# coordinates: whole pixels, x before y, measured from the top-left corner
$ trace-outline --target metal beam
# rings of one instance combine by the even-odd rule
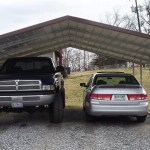
[[[140,60],[140,59],[136,57],[133,57],[129,55],[127,57],[127,55],[115,53],[110,50],[106,49],[102,47],[96,47],[95,45],[91,45],[87,43],[88,44],[82,44],[82,42],[80,41],[76,42],[78,41],[72,41],[74,44],[73,45],[75,48],[77,44],[82,46],[83,47],[85,48],[82,50],[89,50],[89,48],[93,48],[98,49],[96,50],[102,53],[107,53],[108,55],[108,53],[112,55],[116,55],[115,56],[119,58],[117,59],[129,60],[130,62],[135,61],[133,62],[138,62],[139,64]],[[146,62],[144,58],[143,61],[144,64]]]
[[[82,45],[79,43],[74,42],[73,44],[73,42],[69,44],[71,44],[71,47],[75,47],[80,49],[85,50],[92,52],[100,52],[105,55],[107,56],[114,57],[118,59],[119,59],[119,58],[123,60],[130,61],[132,62],[133,61],[137,63],[139,63],[139,60],[134,58],[130,59],[123,55],[118,55],[111,52],[109,52],[104,49],[100,49],[93,47],[87,46],[89,45],[85,46],[87,45]]]
[[[88,45],[86,44],[102,49],[106,49],[104,50],[110,51],[114,53],[121,54],[129,56],[134,56],[132,57],[139,59],[140,61],[141,57],[141,54],[137,53],[132,53],[134,52],[124,49],[126,50],[121,50],[124,48],[120,49],[122,48],[119,49],[113,46],[108,44],[109,43],[104,44],[107,46],[103,46],[103,44],[106,42],[100,41],[102,42],[98,41],[91,41],[91,43],[88,39],[81,37],[77,37],[77,38],[73,36],[69,37],[76,42],[79,42],[83,45]],[[148,56],[143,56],[143,60],[148,59]],[[87,41],[89,42],[86,42]]]
[[[71,30],[69,31],[72,31],[85,34],[92,35],[95,37],[99,38],[101,37],[106,40],[111,39],[112,41],[116,41],[119,42],[117,41],[124,43],[126,45],[132,44],[130,45],[141,47],[148,50],[148,51],[143,53],[142,51],[143,55],[144,53],[146,54],[150,54],[149,47],[150,49],[149,45],[150,43],[148,39],[147,40],[148,43],[146,45],[142,43],[146,42],[145,41],[144,37],[143,39],[143,42],[135,42],[137,41],[137,37],[136,36],[132,36],[135,37],[134,40],[130,41],[128,39],[129,35],[127,34],[125,35],[128,35],[123,38],[125,39],[120,39],[119,36],[120,35],[118,31],[118,35],[114,36],[111,36],[111,34],[107,35],[104,35],[101,31],[101,33],[96,32],[98,33],[92,31],[91,33],[91,31],[87,31],[85,28],[85,30],[81,29],[77,28],[79,29],[71,28],[72,27],[68,28]],[[137,52],[137,50],[140,50],[138,49],[132,51]]]

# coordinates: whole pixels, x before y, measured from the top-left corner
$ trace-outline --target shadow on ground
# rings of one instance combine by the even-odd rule
[[[64,119],[63,123],[65,124],[67,123],[92,124],[97,124],[109,126],[112,125],[121,125],[125,126],[128,125],[132,125],[137,124],[136,119],[135,117],[131,117],[115,116],[99,117],[95,117],[93,122],[86,122],[85,119],[84,111],[79,107],[67,107],[65,110],[64,115]],[[0,129],[5,129],[13,125],[18,125],[21,129],[21,127],[25,127],[29,125],[32,126],[37,125],[52,124],[50,123],[49,122],[48,111],[45,111],[41,112],[36,112],[32,114],[26,113],[27,112],[19,113],[1,113],[0,118],[0,127],[3,127]],[[149,123],[150,123],[150,119],[148,115],[146,122]]]

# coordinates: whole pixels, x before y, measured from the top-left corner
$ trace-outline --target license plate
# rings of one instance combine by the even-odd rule
[[[12,99],[11,106],[12,104],[12,108],[23,108],[23,102],[21,97],[13,97]]]
[[[125,100],[125,95],[117,94],[118,95],[114,95],[114,100]]]

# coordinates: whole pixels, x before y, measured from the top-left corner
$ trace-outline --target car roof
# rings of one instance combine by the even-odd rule
[[[113,76],[134,76],[132,74],[121,72],[98,72],[94,74],[96,75],[100,75]]]

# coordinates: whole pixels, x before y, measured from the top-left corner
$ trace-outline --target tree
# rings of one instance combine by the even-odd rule
[[[90,63],[91,59],[90,56],[92,56],[92,53],[90,53],[86,51],[81,50],[73,48],[69,47],[71,48],[63,49],[63,63],[64,67],[71,67],[72,72],[73,71],[77,71],[88,70],[91,68]]]
[[[95,54],[95,58],[91,61],[91,65],[96,66],[100,69],[101,67],[105,65],[105,62],[107,58],[103,55],[99,53],[100,54]]]
[[[93,66],[94,64],[100,68],[102,66],[109,64],[114,64],[122,62],[122,60],[118,60],[113,58],[107,57],[100,53],[97,53],[95,57],[91,60],[92,54],[84,51],[72,48],[68,48],[63,50],[63,65],[66,67],[71,67],[71,70],[74,71],[78,71],[90,69],[91,67],[89,62],[91,61],[91,63]],[[115,9],[113,13],[109,14],[108,12],[105,16],[105,20],[104,18],[101,22],[111,25],[124,28],[126,29],[133,30],[138,32],[139,31],[138,26],[137,17],[135,13],[129,14],[121,15],[118,9]],[[142,6],[142,8],[140,5],[140,9],[143,8],[143,9],[142,13],[140,10],[140,18],[141,22],[142,32],[149,34],[150,34],[150,0],[147,0]]]
[[[143,6],[143,10],[141,14],[140,14],[142,26],[143,28],[143,32],[149,34],[150,34],[150,0],[148,0],[144,2]]]
[[[63,49],[62,53],[63,59],[63,63],[64,67],[69,67],[71,62],[72,50],[73,49]]]
[[[114,12],[110,14],[107,13],[104,20],[102,22],[107,24],[115,26],[120,27],[127,29],[132,30],[139,32],[138,25],[137,17],[135,13],[123,15],[120,15],[120,14],[119,10],[114,10]],[[147,33],[145,34],[150,34],[150,0],[146,0],[142,6],[139,5],[138,7],[140,14],[140,18],[141,22],[140,23],[142,32]],[[91,64],[98,66],[99,68],[104,65],[106,65],[111,62],[111,64],[113,64],[121,62],[125,62],[126,61],[119,60],[112,58],[107,57],[100,53],[99,52],[93,60],[92,60]]]

